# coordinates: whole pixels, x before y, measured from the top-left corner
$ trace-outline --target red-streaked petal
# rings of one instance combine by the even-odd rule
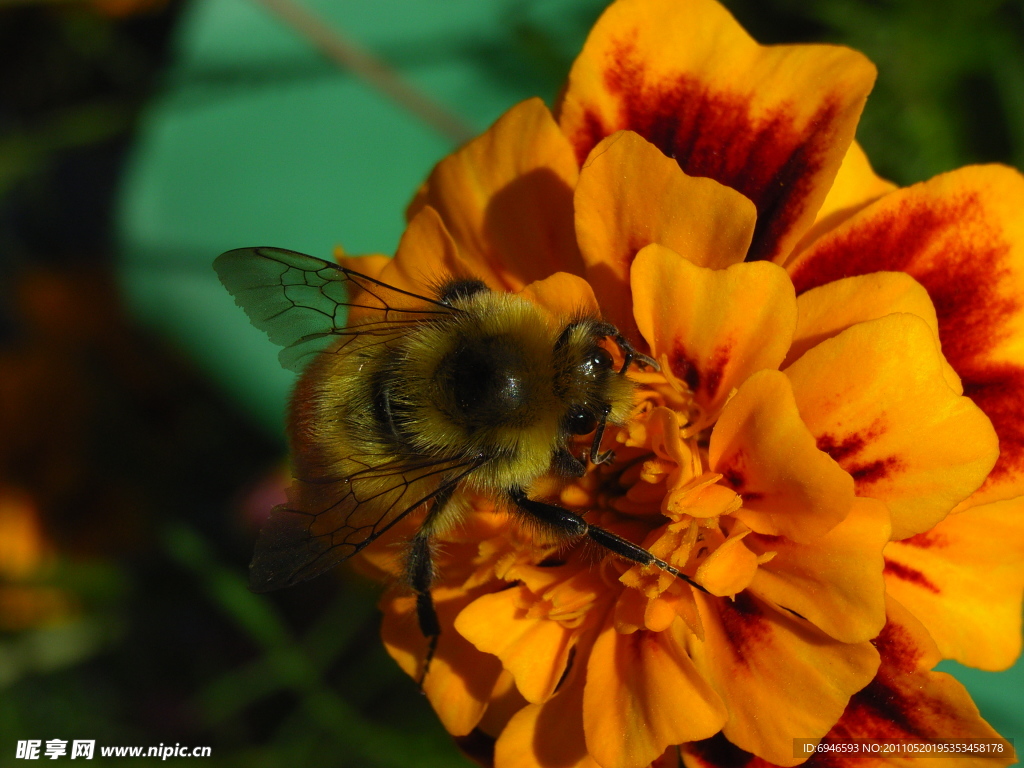
[[[574,240],[572,194],[578,178],[578,167],[572,149],[541,100],[536,98],[520,103],[508,111],[486,132],[439,163],[407,211],[410,219],[426,204],[437,209],[468,261],[478,263],[478,270],[498,274],[507,290],[518,290],[529,283],[559,271],[582,274],[583,266]]]
[[[998,455],[997,439],[987,418],[969,399],[958,395],[944,380],[942,360],[926,322],[911,314],[894,314],[853,326],[811,349],[784,372],[791,380],[799,412],[820,446],[854,477],[858,494],[880,499],[890,507],[894,538],[904,538],[929,529],[981,484]]]
[[[757,214],[752,203],[739,193],[712,180],[687,176],[674,162],[637,134],[625,131],[609,137],[593,150],[582,170],[574,198],[576,234],[588,276],[608,318],[624,331],[634,327],[630,300],[630,265],[640,249],[651,243],[661,243],[700,267],[722,268],[743,261],[753,234]]]
[[[890,536],[889,514],[884,504],[873,499],[856,498],[848,516],[828,533],[809,544],[799,544],[784,538],[751,534],[745,541],[755,554],[776,553],[771,560],[760,565],[750,587],[750,592],[782,609],[794,611],[831,636],[844,642],[860,642],[874,638],[885,624],[885,589],[882,552]]]
[[[784,536],[795,541],[810,542],[825,534],[845,519],[853,503],[853,480],[836,462],[816,446],[814,437],[801,419],[787,376],[777,371],[760,371],[749,378],[727,404],[712,432],[708,452],[710,471],[723,474],[723,480],[742,496],[744,506],[733,515],[758,533]]]
[[[570,74],[568,85],[558,110],[560,125],[570,138],[581,162],[603,138],[623,128],[639,133],[672,158],[691,176],[707,176],[734,188],[754,202],[759,213],[750,258],[783,260],[814,218],[850,145],[859,116],[876,75],[873,65],[859,53],[830,45],[757,46],[722,6],[712,0],[620,0],[609,7],[593,29]]]
[[[1024,215],[1024,178],[1017,171],[1001,166],[966,167],[883,197],[810,246],[789,268],[799,292],[844,277],[879,271],[907,271],[927,289],[936,307],[943,353],[962,379],[965,393],[990,417],[1000,438],[1000,457],[984,486],[968,503],[977,504],[1016,497],[1024,492],[1024,421],[1019,416],[1024,410]]]
[[[805,234],[794,250],[795,255],[823,234],[833,229],[867,205],[898,188],[895,184],[882,179],[875,174],[865,153],[855,140],[849,147],[833,183],[815,218],[813,225]]]
[[[929,531],[889,545],[886,549],[886,583],[889,593],[918,616],[937,643],[943,655],[971,666],[989,670],[1004,670],[1015,661],[1021,650],[1021,605],[1024,592],[1024,496],[1013,500],[976,506],[946,518]]]
[[[994,739],[1000,736],[982,718],[965,688],[950,675],[929,671],[940,656],[926,630],[903,606],[889,598],[887,626],[875,641],[882,660],[878,673],[868,686],[854,695],[842,717],[826,737],[823,744],[861,739],[876,739],[882,741],[907,740],[923,742],[946,739]],[[839,766],[851,768],[890,766],[894,768],[916,768],[921,765],[921,757],[858,756],[852,759],[825,754],[807,761],[806,766]],[[941,757],[937,765],[965,768],[1000,767],[1012,763],[1013,759],[990,756],[957,756]]]
[[[705,625],[706,641],[689,641],[688,650],[702,676],[711,683],[728,707],[729,719],[721,732],[734,744],[781,766],[793,766],[803,761],[793,757],[794,734],[808,738],[822,737],[838,720],[851,696],[869,682],[878,668],[878,654],[869,642],[848,644],[833,640],[805,622],[771,609],[745,592],[734,601],[697,595]]]
[[[758,370],[778,368],[789,348],[798,315],[792,286],[783,269],[773,264],[736,264],[720,271],[694,265],[669,249],[655,243],[643,249],[637,256],[631,271],[636,322],[655,359],[666,358],[673,375],[689,387],[707,423],[711,423],[732,391]]]
[[[588,664],[583,704],[584,727],[588,751],[603,768],[642,768],[662,754],[669,745],[710,736],[721,728],[726,718],[726,708],[687,656],[678,636],[684,630],[679,620],[672,629],[662,632],[639,631],[621,635],[610,620],[595,642]]]

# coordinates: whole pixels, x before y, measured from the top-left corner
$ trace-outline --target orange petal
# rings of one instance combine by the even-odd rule
[[[714,270],[694,265],[667,248],[656,244],[645,247],[637,256],[632,268],[635,321],[656,358],[666,357],[672,374],[690,388],[708,423],[713,420],[732,391],[757,370],[778,368],[790,345],[797,315],[793,289],[783,269],[771,264],[736,264],[724,270]]]
[[[965,393],[991,418],[1000,440],[1000,459],[983,487],[968,503],[977,504],[1024,495],[1024,421],[1018,417],[1024,409],[1024,216],[1024,178],[1017,171],[1000,166],[967,167],[887,195],[814,243],[789,266],[799,293],[842,277],[881,271],[906,271],[927,288],[937,310],[943,353],[962,379]]]
[[[711,470],[722,474],[726,483],[742,496],[745,505],[733,515],[759,533],[784,536],[795,541],[809,542],[823,535],[840,523],[850,511],[854,496],[852,479],[831,458],[816,447],[814,437],[802,421],[786,376],[778,371],[761,371],[748,379],[726,406],[712,432],[708,456]]]
[[[642,446],[655,454],[658,458],[675,465],[679,468],[670,480],[677,483],[687,483],[692,477],[694,458],[690,447],[682,441],[681,432],[682,425],[677,412],[664,406],[657,406],[632,421],[629,425],[631,446]]]
[[[565,272],[558,272],[544,279],[531,283],[522,290],[519,295],[539,305],[562,321],[583,315],[601,317],[601,310],[590,284],[582,278]]]
[[[436,296],[436,287],[450,277],[480,277],[462,259],[455,243],[435,210],[428,207],[420,211],[410,222],[404,231],[394,258],[377,255],[349,257],[336,252],[336,258],[340,265],[405,291],[420,295]],[[353,306],[349,309],[347,321],[350,325],[364,321],[379,311],[366,307]],[[360,304],[360,295],[348,296],[349,302]],[[372,300],[366,303],[373,307],[380,306],[380,300]],[[411,306],[418,303],[410,299]]]
[[[380,272],[391,262],[392,258],[383,254],[349,255],[348,256],[340,246],[335,248],[334,256],[337,263],[343,267],[350,269],[372,278],[379,279]]]
[[[430,295],[436,293],[435,288],[449,278],[473,278],[485,280],[491,288],[500,289],[502,285],[495,276],[479,269],[465,260],[437,211],[429,206],[425,206],[412,218],[401,238],[394,258],[381,271],[377,279],[392,286],[411,292]]]
[[[683,514],[698,518],[709,518],[732,514],[742,506],[742,499],[732,490],[718,483],[722,476],[715,473],[707,473],[689,484],[667,494],[662,510],[664,515],[678,521]]]
[[[586,659],[581,653],[581,658],[576,661],[566,680],[555,695],[542,704],[531,704],[519,711],[511,720],[499,737],[495,746],[494,765],[503,768],[603,768],[587,752],[583,724],[583,699]]]
[[[452,277],[483,279],[491,288],[502,288],[501,282],[493,275],[482,272],[466,262],[437,212],[429,206],[421,209],[409,223],[403,233],[394,258],[376,255],[350,257],[338,254],[336,258],[340,265],[399,289],[421,296],[435,297],[440,286]],[[379,298],[371,298],[362,306],[351,306],[347,318],[348,325],[359,323],[380,312],[379,307],[388,305]],[[359,292],[348,296],[348,301],[359,305],[368,294]],[[423,303],[412,297],[402,297],[409,303],[401,306],[418,307]]]
[[[510,673],[503,670],[491,695],[491,699],[483,716],[477,726],[476,730],[496,739],[508,724],[512,717],[528,704],[516,687],[514,679]],[[472,732],[468,738],[473,738]]]
[[[929,531],[890,545],[886,548],[886,583],[889,593],[913,612],[927,628],[944,656],[968,665],[989,670],[1007,669],[1015,660],[1021,651],[1021,603],[1024,592],[1024,502],[1022,498],[977,506],[946,518]]]
[[[751,531],[740,524],[735,531],[701,563],[695,574],[695,580],[714,595],[732,597],[748,587],[758,569],[758,556],[746,546],[743,540]]]
[[[843,742],[853,739],[906,740],[925,742],[947,739],[995,739],[1000,737],[981,717],[965,688],[950,675],[928,671],[939,657],[927,632],[914,617],[895,601],[890,599],[888,624],[875,642],[881,655],[882,663],[877,675],[869,685],[854,695],[842,717],[822,743]],[[882,765],[903,768],[915,768],[920,765],[921,757],[859,757],[839,761],[854,768]],[[1009,765],[1014,759],[986,756],[944,756],[940,763],[960,768]]]
[[[423,690],[447,731],[456,736],[466,735],[474,729],[484,713],[501,672],[500,662],[493,656],[480,652],[457,632],[451,629],[458,613],[474,598],[476,594],[452,588],[438,588],[433,591],[434,604],[441,626],[446,628],[439,637],[436,650],[423,684]],[[422,672],[428,641],[419,630],[416,620],[415,596],[399,593],[394,590],[384,596],[381,607],[384,614],[382,634],[387,652],[410,677],[418,678]]]
[[[942,378],[942,361],[927,323],[912,314],[895,314],[855,325],[811,349],[785,371],[791,382],[801,417],[817,439],[817,444],[854,477],[858,494],[886,501],[892,515],[893,538],[903,538],[930,528],[982,483],[999,452],[996,437],[987,418],[969,399],[957,395]]]
[[[611,5],[597,23],[573,67],[559,110],[559,122],[571,140],[581,162],[603,138],[621,129],[633,130],[653,143],[690,175],[710,177],[741,192],[757,206],[758,220],[750,255],[752,259],[783,259],[814,219],[847,150],[876,71],[862,54],[830,45],[757,46],[722,6],[712,0],[621,0]]]
[[[437,209],[467,259],[481,271],[497,274],[507,289],[514,290],[559,271],[583,274],[583,266],[574,240],[572,194],[578,178],[578,167],[571,148],[541,100],[534,98],[514,106],[486,132],[440,162],[408,209],[410,219],[426,204]]]
[[[677,634],[682,632],[680,620],[666,632],[639,631],[626,635],[616,632],[610,621],[596,640],[588,663],[583,705],[584,727],[588,751],[603,768],[642,768],[661,755],[669,745],[707,737],[719,730],[725,721],[726,711],[721,700],[699,674],[683,648]]]
[[[833,183],[815,218],[814,223],[794,250],[796,254],[824,233],[833,229],[867,205],[884,195],[896,190],[897,185],[882,179],[875,174],[865,153],[855,140],[848,149]]]
[[[634,326],[629,301],[630,265],[639,250],[650,243],[658,243],[672,249],[697,266],[721,268],[743,261],[754,231],[756,212],[752,203],[737,192],[710,179],[687,176],[678,165],[638,135],[627,131],[613,134],[594,149],[582,170],[574,198],[576,234],[588,276],[610,320],[626,331]]]
[[[857,323],[879,318],[897,312],[905,312],[916,315],[926,322],[934,334],[935,344],[939,346],[939,333],[935,309],[927,292],[916,280],[903,272],[879,272],[837,280],[807,291],[797,298],[798,321],[793,343],[782,366],[788,366],[810,348]],[[950,386],[960,395],[963,391],[958,375],[943,357],[943,374]]]
[[[776,552],[775,557],[760,566],[750,587],[751,592],[766,601],[802,616],[832,637],[843,642],[860,642],[874,638],[885,624],[885,585],[882,574],[883,564],[882,551],[890,536],[889,514],[884,504],[873,499],[857,498],[845,520],[810,545],[799,544],[784,538],[753,534],[747,538],[747,545],[757,554]]]
[[[721,696],[729,711],[729,719],[721,731],[732,743],[777,765],[792,766],[803,760],[793,757],[793,734],[812,738],[823,736],[840,717],[851,695],[869,682],[878,668],[878,654],[869,642],[847,644],[829,638],[804,621],[772,610],[744,592],[733,601],[697,595],[705,623],[706,641],[688,643],[688,649],[700,673]]]
[[[533,598],[524,586],[480,596],[459,613],[455,623],[455,630],[472,643],[479,651],[497,656],[505,669],[513,675],[518,689],[526,700],[533,703],[540,703],[550,698],[563,674],[576,640],[576,634],[544,616],[532,616],[524,606],[529,604]]]

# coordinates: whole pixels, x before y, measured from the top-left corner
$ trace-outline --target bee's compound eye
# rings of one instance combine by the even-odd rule
[[[613,358],[607,350],[601,347],[596,347],[590,359],[590,365],[595,369],[610,369],[613,365]]]
[[[566,428],[571,434],[582,435],[588,434],[594,431],[597,427],[597,420],[592,414],[580,408],[573,408],[569,413],[567,419]]]

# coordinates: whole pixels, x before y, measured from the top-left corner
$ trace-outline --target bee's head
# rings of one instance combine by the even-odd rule
[[[555,392],[564,406],[560,429],[563,439],[593,433],[602,421],[619,424],[624,422],[632,406],[634,386],[616,366],[612,355],[602,343],[609,334],[609,326],[592,318],[572,321],[561,331],[554,348]]]

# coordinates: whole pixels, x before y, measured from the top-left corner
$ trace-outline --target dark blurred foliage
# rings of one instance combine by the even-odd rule
[[[95,739],[99,745],[214,745],[214,765],[447,765],[460,759],[415,687],[387,658],[380,644],[372,590],[360,582],[342,589],[330,578],[291,591],[278,605],[246,591],[243,576],[255,533],[254,504],[265,514],[282,458],[282,443],[267,439],[168,342],[139,327],[125,311],[117,288],[113,218],[116,190],[140,112],[158,90],[168,63],[168,46],[179,4],[106,0],[92,4],[34,4],[0,9],[0,766],[13,761],[17,739]],[[118,765],[153,764],[153,760],[119,759]]]
[[[464,765],[410,681],[387,659],[379,644],[372,589],[348,577],[321,579],[269,600],[248,593],[242,578],[255,528],[247,507],[267,493],[261,483],[281,460],[281,446],[264,438],[166,342],[137,327],[121,305],[114,275],[112,212],[116,186],[139,112],[160,86],[179,5],[108,0],[103,3],[28,4],[0,9],[0,498],[27,499],[49,553],[29,575],[0,567],[0,587],[59,590],[61,609],[33,626],[0,629],[0,765],[10,761],[17,738],[85,738],[108,744],[211,744],[216,765]],[[1024,167],[1024,0],[726,0],[727,7],[762,42],[831,41],[861,49],[880,67],[879,79],[858,136],[881,174],[905,184],[972,162],[999,161]],[[580,0],[577,13],[551,23],[536,13],[543,3],[508,1],[505,37],[446,42],[493,77],[553,99],[579,46],[604,2]],[[401,67],[406,51],[378,52]]]
[[[60,590],[66,598],[64,614],[0,637],[0,765],[12,757],[16,737],[42,733],[54,738],[97,738],[125,744],[149,734],[156,743],[186,732],[196,738],[185,701],[208,676],[213,665],[229,666],[253,651],[250,642],[204,601],[192,578],[161,551],[166,529],[177,522],[216,542],[224,558],[244,562],[249,544],[223,512],[233,495],[279,457],[278,447],[261,438],[173,349],[134,326],[122,308],[113,273],[112,210],[116,185],[136,119],[165,64],[167,41],[178,7],[168,6],[135,16],[109,15],[129,7],[33,5],[0,11],[0,496],[26,498],[53,556],[2,586]]]

